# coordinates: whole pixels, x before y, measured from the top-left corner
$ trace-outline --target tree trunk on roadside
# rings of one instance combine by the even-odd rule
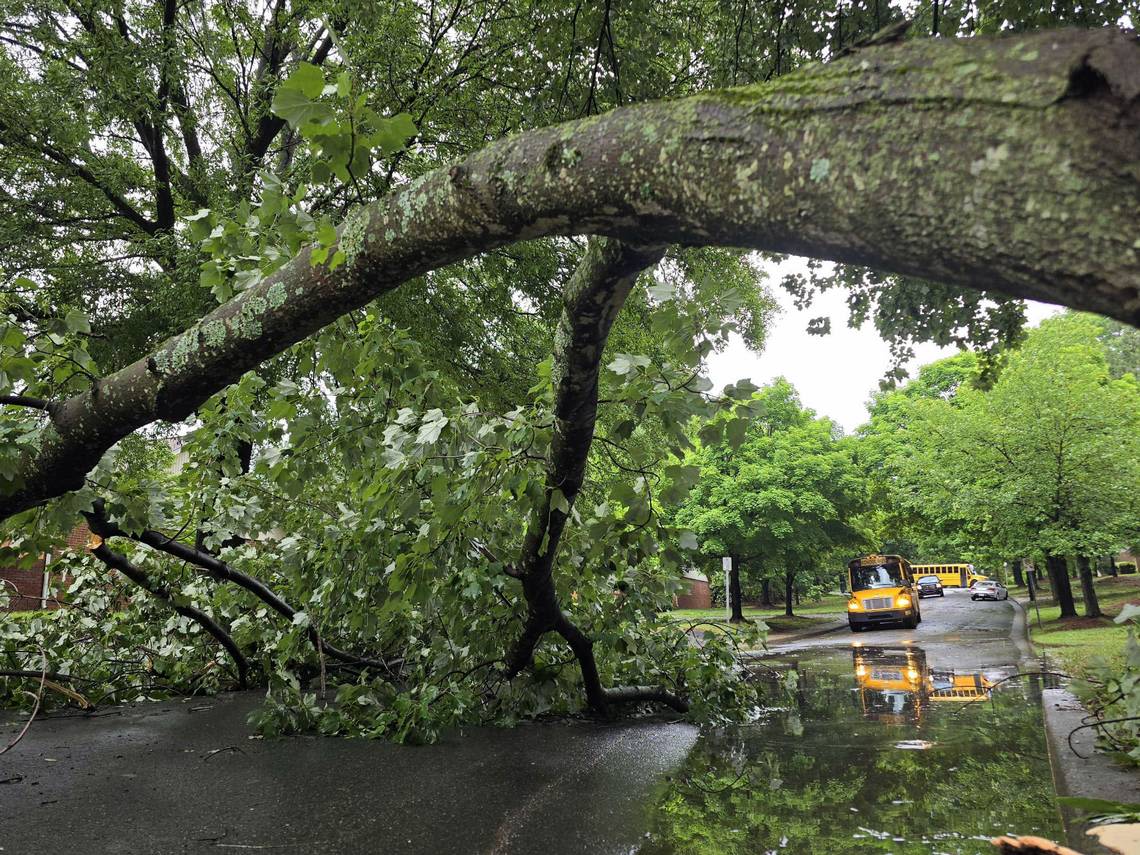
[[[775,605],[772,599],[771,590],[771,583],[770,579],[766,578],[762,580],[761,605],[767,607],[772,607]]]
[[[740,558],[734,554],[731,558],[731,567],[729,575],[729,606],[731,611],[730,622],[735,623],[740,623],[745,621],[742,610],[742,596],[740,580]]]
[[[1094,585],[1093,573],[1090,559],[1086,556],[1078,556],[1076,560],[1079,570],[1079,574],[1084,601],[1086,617],[1102,617]]]
[[[793,603],[794,589],[795,571],[791,570],[785,570],[785,616],[793,616]]]
[[[1107,28],[1056,30],[994,38],[913,40],[859,48],[826,64],[813,63],[766,84],[630,106],[565,124],[516,134],[402,185],[384,198],[354,210],[326,254],[344,259],[338,266],[313,263],[313,246],[139,359],[66,399],[43,402],[50,428],[8,463],[0,519],[84,486],[85,476],[117,441],[155,420],[181,421],[215,393],[342,315],[436,269],[522,240],[571,235],[603,235],[635,245],[720,245],[797,254],[1056,303],[1140,324],[1140,256],[1134,246],[1135,224],[1140,217],[1140,182],[1134,168],[1140,108],[1136,93],[1140,48],[1131,34]]]
[[[1021,559],[1016,559],[1011,562],[1011,565],[1014,585],[1019,587],[1025,584],[1023,576],[1023,567]]]
[[[1046,564],[1051,584],[1053,599],[1060,605],[1060,617],[1077,617],[1076,609],[1066,565],[1067,563],[1063,556],[1046,554]]]
[[[1117,578],[1119,574],[1115,560],[1115,556],[1109,555],[1109,575],[1114,578]]]

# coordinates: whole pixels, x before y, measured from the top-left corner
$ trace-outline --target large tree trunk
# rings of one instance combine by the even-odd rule
[[[729,595],[730,623],[740,623],[745,621],[742,609],[742,591],[740,579],[740,560],[738,555],[732,555],[730,560],[729,583]]]
[[[771,593],[771,584],[770,579],[764,578],[762,581],[761,606],[770,607],[774,606]]]
[[[1014,585],[1018,587],[1022,586],[1025,584],[1023,576],[1023,567],[1021,559],[1014,559],[1011,564]]]
[[[598,380],[604,348],[613,322],[641,271],[659,262],[664,248],[631,247],[606,239],[591,239],[584,257],[563,291],[563,311],[555,338],[551,378],[554,391],[554,425],[547,465],[544,500],[531,512],[518,562],[506,571],[520,581],[528,611],[523,630],[505,659],[505,676],[514,677],[531,663],[535,647],[547,632],[557,632],[565,640],[578,661],[589,706],[604,714],[611,704],[645,701],[661,702],[681,712],[689,709],[686,701],[659,687],[635,687],[606,688],[602,684],[593,651],[593,641],[561,610],[553,575],[560,539],[584,479],[587,460],[594,434],[598,403]],[[555,493],[559,492],[566,505],[554,501]]]
[[[785,570],[784,576],[785,586],[785,616],[794,616],[793,604],[795,572],[792,570]]]
[[[24,453],[0,504],[1,519],[80,486],[110,445],[153,420],[180,420],[247,371],[349,311],[426,272],[511,242],[550,235],[598,234],[638,244],[717,244],[807,255],[1071,306],[1140,324],[1140,256],[1133,244],[1140,208],[1140,177],[1133,166],[1140,125],[1140,49],[1133,36],[1107,29],[1053,31],[998,38],[919,40],[860,49],[827,65],[812,65],[767,84],[630,107],[498,141],[449,168],[435,170],[352,215],[342,226],[337,247],[346,261],[335,269],[312,263],[309,249],[144,358],[99,381],[91,390],[46,406],[52,428]]]
[[[1090,559],[1086,556],[1078,556],[1076,560],[1079,571],[1079,575],[1084,602],[1086,617],[1102,617],[1094,584],[1094,578]]]
[[[1109,575],[1114,578],[1118,577],[1118,571],[1117,566],[1115,560],[1115,556],[1111,555],[1108,557],[1109,563]]]
[[[1053,599],[1060,605],[1060,617],[1076,617],[1077,615],[1065,558],[1061,556],[1046,553],[1046,564],[1049,575]]]

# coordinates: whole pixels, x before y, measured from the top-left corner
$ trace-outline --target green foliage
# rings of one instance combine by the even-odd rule
[[[526,520],[543,497],[552,422],[550,372],[541,366],[529,402],[501,415],[485,412],[424,360],[422,346],[371,311],[355,324],[343,322],[281,357],[290,373],[273,383],[252,374],[198,411],[198,425],[180,440],[181,470],[168,471],[169,454],[127,454],[93,476],[95,494],[107,497],[109,514],[130,532],[153,527],[190,541],[196,532],[230,564],[263,580],[301,612],[293,622],[278,617],[246,592],[204,577],[147,549],[132,550],[133,560],[183,598],[222,621],[269,687],[269,699],[255,721],[267,734],[306,729],[422,742],[455,724],[577,712],[583,703],[576,666],[554,638],[539,646],[532,672],[509,683],[501,678],[501,662],[525,608],[519,583],[503,572],[517,552]],[[572,511],[559,556],[558,593],[575,622],[594,639],[599,669],[605,683],[659,683],[689,697],[696,720],[715,721],[746,714],[754,698],[737,669],[732,638],[697,647],[667,615],[688,541],[657,513],[658,495],[683,495],[698,474],[693,466],[671,463],[654,470],[638,449],[610,440],[605,454],[620,453],[641,472],[589,480]],[[126,598],[103,582],[87,557],[71,594],[79,608],[97,608],[87,597],[118,599],[118,636],[66,666],[108,692],[115,660],[135,661],[162,681],[139,679],[148,694],[213,690],[231,683],[220,664],[226,660],[193,623],[162,615],[170,657],[144,667],[137,650],[153,647],[154,617],[163,607],[138,592]],[[620,353],[609,358],[599,394],[614,407],[636,413],[680,454],[688,444],[685,424],[735,402],[711,403],[687,386],[693,370]],[[310,625],[339,648],[398,663],[386,670],[346,668],[320,655],[306,633]],[[12,661],[34,668],[38,646],[56,650],[72,624],[68,610],[53,639],[13,635]],[[244,473],[234,451],[241,440],[257,448],[249,473]]]
[[[0,231],[0,392],[59,401],[133,361],[309,246],[314,265],[343,265],[361,225],[352,208],[502,135],[639,101],[774,77],[847,46],[898,15],[892,5],[802,4],[794,9],[675,1],[624,6],[471,4],[448,22],[421,4],[399,3],[356,15],[324,1],[279,16],[260,3],[216,2],[157,9],[123,3],[16,0],[0,23]],[[564,283],[583,252],[580,240],[562,238],[518,245],[434,272],[338,322],[247,376],[183,423],[124,440],[73,494],[7,522],[1,539],[11,552],[33,553],[57,543],[97,496],[128,532],[151,528],[205,546],[271,585],[305,616],[290,623],[248,595],[145,550],[116,544],[184,601],[208,611],[229,629],[271,691],[259,725],[272,734],[305,729],[419,740],[457,723],[579,710],[578,679],[561,646],[545,641],[526,680],[502,683],[496,666],[525,611],[517,582],[504,572],[517,553],[526,520],[542,497],[551,429],[549,356]],[[673,250],[650,288],[636,291],[614,328],[604,363],[598,443],[558,558],[558,593],[576,621],[594,637],[604,681],[659,682],[688,694],[700,720],[742,715],[753,699],[725,641],[693,647],[682,629],[661,618],[694,537],[661,516],[661,505],[682,503],[696,476],[690,424],[718,468],[738,449],[781,486],[754,490],[775,513],[764,544],[778,555],[812,556],[850,536],[841,523],[850,507],[849,449],[795,403],[768,397],[757,419],[750,385],[737,384],[718,415],[700,368],[734,333],[759,349],[774,306],[753,263],[738,252]],[[225,658],[198,626],[111,577],[88,558],[68,557],[70,607],[52,617],[4,625],[3,653],[12,667],[35,669],[49,651],[52,669],[81,677],[87,690],[114,700],[232,686]],[[902,293],[881,277],[857,272],[856,316],[875,303],[881,329],[932,335],[940,341],[1012,339],[1018,310],[920,284]],[[41,409],[0,407],[0,491],[15,489],[13,460],[52,429]],[[1037,26],[1041,10],[1020,2],[1013,11],[987,7],[972,21],[947,10],[961,29]],[[317,653],[306,627],[342,647],[392,661],[393,673],[344,668]],[[253,445],[253,467],[245,472],[237,448]],[[787,422],[777,435],[762,436],[761,424]],[[1095,25],[1115,4],[1084,14]]]
[[[1131,486],[1140,473],[1140,390],[1131,375],[1111,378],[1095,325],[1076,315],[1053,318],[1031,333],[1023,347],[1008,354],[1000,377],[990,390],[971,382],[951,381],[954,390],[937,391],[944,383],[929,385],[933,372],[901,392],[879,399],[868,432],[864,463],[890,478],[891,489],[880,494],[880,504],[917,529],[941,534],[928,542],[934,550],[980,561],[1050,553],[1060,555],[1099,555],[1117,551],[1136,539],[1137,495]]]
[[[828,562],[833,550],[858,546],[863,536],[850,521],[861,509],[865,495],[863,478],[851,459],[851,443],[836,438],[835,425],[803,408],[791,384],[781,379],[746,398],[751,417],[717,418],[698,427],[702,447],[688,458],[699,466],[700,476],[695,488],[674,514],[677,522],[695,531],[703,554],[712,558],[730,555],[740,560],[751,578],[781,578],[790,572],[806,587],[817,577],[830,582],[835,575]],[[747,394],[747,389],[737,388],[737,394]]]
[[[347,71],[338,72],[334,81],[327,82],[322,69],[303,61],[277,88],[272,104],[272,112],[287,121],[312,147],[311,177],[314,182],[326,184],[332,176],[344,183],[356,182],[371,169],[373,150],[387,156],[402,150],[406,141],[418,133],[410,115],[403,113],[384,119],[367,105],[366,96],[355,93],[353,79]]]
[[[1086,670],[1085,678],[1076,685],[1077,693],[1094,712],[1096,717],[1105,722],[1097,728],[1098,740],[1104,748],[1118,752],[1132,763],[1140,765],[1140,643],[1136,634],[1137,620],[1140,615],[1140,607],[1130,603],[1123,607],[1115,622],[1127,626],[1127,638],[1124,645],[1123,665],[1101,659],[1091,664]]]

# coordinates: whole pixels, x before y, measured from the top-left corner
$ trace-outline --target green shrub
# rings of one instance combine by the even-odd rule
[[[1135,574],[1137,571],[1137,567],[1135,563],[1129,562],[1121,562],[1116,565],[1119,573],[1123,575],[1126,574]]]

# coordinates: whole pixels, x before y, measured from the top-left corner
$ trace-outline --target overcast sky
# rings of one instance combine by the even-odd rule
[[[837,289],[824,293],[805,311],[796,311],[789,294],[777,284],[790,266],[802,266],[802,260],[793,259],[783,265],[768,265],[770,289],[782,307],[771,328],[763,353],[758,355],[749,351],[738,338],[722,353],[712,355],[709,361],[709,377],[717,391],[726,384],[748,377],[759,386],[782,374],[796,387],[805,405],[836,420],[848,434],[867,419],[866,404],[890,365],[889,348],[869,322],[860,329],[848,329],[845,291]],[[930,343],[915,347],[916,357],[909,367],[912,377],[918,366],[958,352],[953,347],[941,348]],[[816,337],[805,332],[809,319],[825,315],[831,318],[831,334]],[[1030,302],[1027,314],[1031,325],[1058,311],[1058,307]]]

